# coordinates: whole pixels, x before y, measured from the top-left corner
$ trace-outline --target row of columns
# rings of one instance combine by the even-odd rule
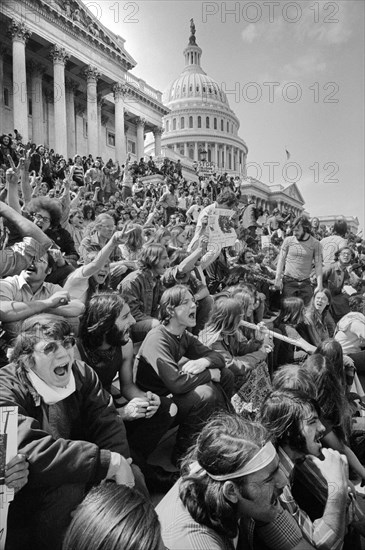
[[[264,210],[270,210],[272,207],[272,202],[262,198],[259,198],[249,193],[250,198],[254,200],[257,207],[261,207]],[[291,211],[293,211],[296,216],[297,216],[301,215],[302,211],[302,209],[294,207],[290,204],[279,200],[278,202],[277,200],[277,205],[278,209],[282,212],[286,208]]]
[[[211,161],[215,163],[218,168],[228,168],[228,153],[232,154],[231,166],[231,170],[244,173],[245,169],[245,153],[236,147],[223,144],[220,149],[218,143],[210,144],[212,143],[204,142],[204,150],[208,152],[210,148],[211,154]],[[194,161],[200,161],[199,149],[201,149],[200,142],[194,142]],[[188,143],[184,142],[183,145],[184,149],[183,153],[185,157],[188,157]],[[175,153],[179,151],[181,145],[177,143],[173,145]]]
[[[76,153],[76,137],[74,93],[78,86],[75,82],[65,78],[65,68],[69,55],[64,48],[54,45],[49,52],[53,61],[54,79],[53,95],[54,105],[54,148],[57,153],[61,154],[66,158]],[[30,37],[31,33],[24,24],[13,21],[9,27],[9,33],[12,37],[13,71],[13,106],[14,126],[23,137],[24,142],[28,142],[28,101],[25,48],[26,42]],[[99,135],[99,123],[97,83],[101,75],[97,68],[89,66],[84,69],[87,85],[87,114],[88,136],[88,151],[94,158],[100,154]],[[31,79],[33,133],[32,140],[37,143],[44,143],[42,79],[45,68],[39,64],[30,61]],[[126,142],[124,116],[125,96],[127,92],[127,85],[118,82],[114,84],[113,89],[115,105],[115,157],[120,163],[124,163],[126,158]],[[137,118],[137,153],[138,159],[144,155],[144,134],[146,119]],[[159,156],[161,152],[161,140],[162,128],[156,127],[154,131],[155,139],[155,155]],[[2,84],[3,59],[0,59],[0,83]]]

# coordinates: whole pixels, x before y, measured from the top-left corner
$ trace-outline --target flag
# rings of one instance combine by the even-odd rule
[[[290,152],[286,149],[285,149],[287,160],[289,160],[291,155],[290,156]]]

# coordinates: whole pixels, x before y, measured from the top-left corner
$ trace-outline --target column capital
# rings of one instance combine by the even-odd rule
[[[65,80],[65,87],[67,91],[74,92],[78,90],[79,86],[79,85],[77,82],[70,78],[66,77]]]
[[[146,126],[147,120],[145,118],[139,117],[136,119],[137,127],[140,127],[144,128],[145,124]]]
[[[126,94],[128,89],[127,88],[126,84],[120,83],[121,82],[116,82],[112,87],[113,92],[114,96],[114,100],[116,101],[121,98],[123,98]]]
[[[26,42],[30,37],[32,33],[30,30],[24,23],[16,21],[17,20],[13,19],[8,28],[8,33],[11,37],[13,41],[19,41],[24,43],[25,44]]]
[[[64,48],[55,44],[55,45],[52,46],[50,50],[50,54],[49,54],[54,63],[64,64],[65,65],[69,59],[69,55]]]
[[[97,67],[89,65],[90,66],[85,67],[83,71],[84,75],[87,79],[88,84],[89,83],[97,83],[97,80],[100,78],[101,74],[97,68]]]
[[[27,69],[28,67],[29,73],[33,76],[37,76],[42,77],[45,72],[46,72],[46,68],[43,64],[36,62],[35,61],[31,59],[27,64]]]
[[[164,132],[165,131],[164,128],[160,127],[155,127],[153,130],[153,134],[155,135],[159,135],[161,136]]]

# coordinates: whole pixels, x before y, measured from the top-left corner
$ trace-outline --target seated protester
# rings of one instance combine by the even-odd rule
[[[122,280],[118,288],[120,293],[131,309],[131,313],[137,323],[132,327],[131,334],[134,343],[141,342],[152,328],[158,326],[157,312],[163,290],[160,279],[164,274],[168,265],[168,256],[165,248],[162,244],[150,243],[143,246],[139,260],[139,268],[128,275]]]
[[[196,320],[196,324],[192,331],[196,336],[204,327],[209,317],[213,304],[213,299],[206,285],[205,277],[202,268],[204,264],[204,256],[207,246],[206,237],[202,237],[197,248],[190,254],[182,249],[174,251],[170,259],[170,267],[167,268],[162,280],[164,287],[169,288],[177,284],[182,284],[187,286],[193,295],[197,305]]]
[[[256,522],[256,535],[259,539],[260,548],[308,550],[314,548],[305,542],[301,532],[294,519],[280,506],[278,498],[287,482],[279,467],[279,459],[265,429],[257,423],[249,423],[240,416],[223,412],[209,420],[200,433],[194,446],[184,459],[182,467],[182,477],[156,507],[160,522],[163,542],[171,550],[232,550],[236,547],[235,540],[238,534],[240,522],[242,530],[237,548],[252,548],[252,539],[253,527]],[[268,539],[267,532],[270,525],[275,534]],[[244,532],[243,525],[248,528]]]
[[[95,370],[104,388],[112,394],[119,413],[126,423],[127,436],[131,450],[131,454],[135,462],[142,470],[146,478],[146,482],[150,490],[168,490],[171,486],[171,479],[174,474],[170,474],[161,468],[155,469],[147,464],[147,459],[156,447],[161,438],[168,430],[173,421],[176,414],[176,406],[167,398],[158,396],[150,391],[142,391],[133,381],[133,345],[129,337],[130,329],[135,322],[130,313],[129,307],[118,294],[109,294],[105,293],[96,295],[91,299],[81,319],[79,341],[77,346],[81,359]],[[118,390],[112,384],[117,375],[119,379],[120,394],[116,395]],[[118,403],[121,394],[123,398],[124,406]]]
[[[350,420],[351,411],[346,401],[340,384],[337,380],[332,366],[325,357],[316,354],[310,357],[308,362],[298,368],[296,365],[285,365],[275,372],[273,378],[273,390],[279,390],[294,389],[314,397],[321,410],[321,419],[325,427],[321,441],[324,446],[338,451],[345,455],[350,467],[361,479],[364,474],[364,467],[347,443],[346,439],[351,431]],[[311,468],[305,462],[299,470],[303,473]],[[356,511],[356,516],[363,516]],[[307,512],[311,515],[311,511]]]
[[[85,235],[84,216],[83,212],[81,208],[75,208],[70,210],[68,221],[68,229],[72,238],[74,242],[75,248],[78,253],[81,242]]]
[[[44,197],[39,197],[30,201],[27,206],[27,210],[30,214],[34,222],[55,244],[54,249],[59,249],[61,253],[56,255],[56,267],[50,275],[47,282],[58,284],[62,284],[65,279],[74,269],[68,260],[72,261],[77,260],[79,256],[75,249],[74,242],[69,232],[60,225],[61,213],[61,207],[57,200]]]
[[[76,318],[84,312],[84,306],[82,302],[76,299],[71,299],[69,293],[60,286],[55,284],[45,282],[45,278],[51,272],[53,261],[51,254],[47,253],[38,260],[34,259],[27,268],[17,275],[0,280],[0,320],[6,333],[6,339],[9,344],[19,333],[22,321],[36,314],[45,312],[68,318]]]
[[[349,498],[348,466],[346,457],[335,450],[323,448],[321,442],[325,429],[320,420],[320,409],[318,403],[301,390],[283,389],[276,390],[268,396],[263,405],[260,416],[260,420],[274,440],[280,459],[280,467],[290,481],[294,479],[294,488],[297,479],[304,479],[301,492],[296,491],[294,497],[289,482],[280,498],[281,504],[296,519],[305,539],[316,548],[327,549],[342,549],[349,522],[347,511],[348,505],[352,508],[351,515],[354,511],[353,500]],[[364,517],[358,507],[356,522],[360,531]],[[329,492],[330,487],[336,487],[335,491]]]
[[[177,224],[179,225],[175,225],[171,226],[170,225],[171,239],[169,243],[169,248],[176,250],[181,248],[185,249],[190,241],[192,236],[192,232],[190,226]]]
[[[329,312],[329,308],[331,303],[331,295],[328,289],[319,290],[317,289],[314,293],[309,305],[305,309],[305,319],[309,342],[316,347],[324,340],[333,336],[335,328],[335,324]]]
[[[316,347],[308,343],[309,337],[305,323],[304,308],[304,301],[300,298],[295,296],[282,299],[281,311],[278,316],[274,321],[274,329],[279,331],[284,335],[298,342],[298,346],[282,341],[275,339],[275,345],[274,354],[275,358],[274,362],[277,366],[284,365],[288,363],[301,362],[305,359],[308,353],[314,353]]]
[[[70,335],[70,327],[66,321],[53,317],[41,315],[28,320],[22,327],[22,333],[16,340],[10,364],[0,370],[0,406],[17,406],[19,411],[18,422],[18,452],[27,456],[29,463],[29,479],[27,485],[16,495],[9,508],[7,537],[7,547],[18,550],[61,550],[63,534],[71,519],[71,513],[75,506],[80,503],[90,488],[104,479],[113,479],[119,484],[134,485],[139,475],[139,487],[145,490],[143,479],[137,466],[130,466],[131,460],[123,422],[92,369],[83,362],[74,360],[73,353],[74,338]]]
[[[86,227],[95,221],[95,210],[93,206],[89,203],[85,203],[83,207],[84,221],[84,226]]]
[[[256,310],[254,318],[256,323],[261,322],[265,313],[269,316],[271,316],[272,312],[268,310],[267,302],[270,302],[270,286],[275,282],[270,280],[269,273],[265,271],[265,269],[261,268],[260,264],[256,263],[254,254],[251,249],[247,249],[242,252],[237,261],[237,271],[242,265],[242,270],[245,274],[244,281],[253,284],[259,292],[260,304],[260,308]]]
[[[330,291],[332,300],[330,306],[330,312],[335,322],[337,322],[345,315],[350,312],[349,297],[343,289],[345,285],[352,285],[356,286],[359,280],[357,276],[352,270],[351,262],[353,258],[353,251],[348,247],[343,247],[334,254],[335,263],[323,270],[323,284]]]
[[[21,271],[28,267],[34,258],[38,259],[43,256],[52,244],[51,239],[35,224],[17,212],[5,203],[0,201],[0,216],[4,218],[23,238],[21,241],[0,250],[0,277],[19,275]]]
[[[161,530],[157,515],[151,502],[145,498],[138,492],[131,488],[110,483],[104,483],[92,489],[81,504],[77,508],[73,514],[73,518],[65,536],[62,548],[64,550],[116,550],[120,549],[127,550],[160,550],[164,548],[161,537]]]
[[[344,393],[347,397],[354,380],[355,369],[353,360],[343,353],[341,345],[335,339],[331,338],[332,339],[327,339],[321,342],[315,351],[315,353],[325,356],[331,363],[334,369],[337,379],[340,383]]]
[[[267,334],[266,326],[262,324],[265,332],[257,331],[256,339],[248,341],[240,325],[242,319],[251,313],[253,306],[252,296],[246,292],[238,292],[234,297],[217,296],[214,303],[207,325],[199,336],[201,342],[212,349],[222,354],[226,362],[226,367],[234,374],[234,387],[235,393],[232,399],[236,412],[248,411],[250,413],[257,413],[267,392],[271,390],[270,378],[266,361],[271,341]]]
[[[71,297],[80,300],[86,306],[93,295],[97,292],[105,290],[111,290],[110,279],[110,258],[117,247],[124,242],[128,234],[125,227],[124,230],[116,232],[100,251],[99,246],[95,245],[93,250],[92,244],[88,247],[90,252],[84,258],[84,264],[73,272],[67,279],[64,285],[64,289],[68,291]]]
[[[95,246],[99,246],[100,250],[107,244],[112,237],[115,230],[115,221],[113,217],[106,213],[102,213],[97,216],[93,225],[89,230],[89,232],[82,241],[79,248],[81,258],[81,262],[85,262],[88,254],[91,250],[95,250]],[[111,274],[111,285],[114,290],[120,282],[127,269],[126,265],[121,260],[121,254],[118,247],[115,246],[110,257],[111,262],[110,266]]]
[[[356,368],[359,375],[363,376],[365,381],[365,324],[364,297],[360,295],[355,295],[349,298],[350,311],[351,311],[343,317],[336,326],[334,338],[341,344],[343,352],[353,360]]]
[[[193,441],[202,424],[216,408],[227,408],[233,389],[233,375],[225,366],[223,356],[205,346],[186,330],[195,326],[196,318],[196,307],[193,297],[186,287],[177,285],[164,292],[160,301],[160,314],[161,324],[150,331],[143,342],[136,358],[136,383],[143,391],[152,391],[161,396],[171,396],[178,409],[175,424],[179,426],[174,453],[174,461],[178,460],[185,452]],[[189,360],[183,364],[182,358]]]

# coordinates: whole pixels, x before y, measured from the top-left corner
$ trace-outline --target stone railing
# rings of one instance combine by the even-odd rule
[[[140,90],[157,101],[162,102],[162,94],[160,91],[156,90],[147,84],[144,80],[137,77],[127,72],[125,75],[126,84],[127,83],[135,88]]]

